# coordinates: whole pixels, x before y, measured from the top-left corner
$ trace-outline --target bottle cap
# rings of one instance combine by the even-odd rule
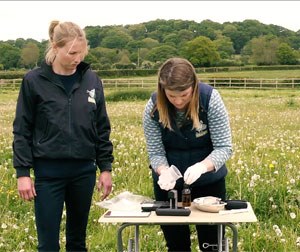
[[[184,183],[183,187],[184,189],[188,189],[189,187],[189,185],[185,183]]]

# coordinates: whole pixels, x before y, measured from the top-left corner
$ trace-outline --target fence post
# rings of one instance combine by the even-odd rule
[[[260,88],[262,88],[262,77],[260,80]]]

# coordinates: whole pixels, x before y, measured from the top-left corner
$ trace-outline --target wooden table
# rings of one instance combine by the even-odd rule
[[[106,212],[100,217],[99,222],[102,223],[121,223],[117,233],[117,251],[122,252],[123,250],[122,233],[123,229],[129,226],[135,226],[135,235],[134,240],[135,248],[135,252],[139,252],[139,226],[144,225],[189,225],[193,224],[198,225],[218,225],[218,251],[222,252],[222,242],[223,230],[227,225],[232,230],[233,234],[233,251],[237,251],[238,234],[237,229],[235,226],[235,223],[239,223],[258,222],[255,214],[250,203],[248,201],[248,212],[232,213],[228,213],[224,214],[204,212],[199,210],[195,207],[193,202],[190,208],[192,213],[188,216],[157,216],[155,211],[150,212],[149,216],[145,217],[137,217],[119,216],[115,217],[111,216],[108,217],[109,211]]]

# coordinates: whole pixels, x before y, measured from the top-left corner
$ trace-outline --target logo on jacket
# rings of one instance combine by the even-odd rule
[[[93,90],[87,90],[88,96],[89,94],[88,98],[88,102],[96,104],[95,99],[96,95],[95,94],[95,89],[91,89]]]
[[[208,133],[207,126],[208,125],[204,124],[202,120],[200,120],[200,127],[195,130],[196,132],[195,134],[196,138],[202,137],[203,136]]]

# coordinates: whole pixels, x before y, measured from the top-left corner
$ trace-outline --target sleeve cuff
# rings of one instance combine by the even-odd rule
[[[16,174],[17,178],[22,177],[30,177],[30,168],[16,168]]]
[[[112,170],[112,164],[109,162],[105,162],[100,164],[99,163],[99,168],[101,172],[107,171],[111,172]]]

